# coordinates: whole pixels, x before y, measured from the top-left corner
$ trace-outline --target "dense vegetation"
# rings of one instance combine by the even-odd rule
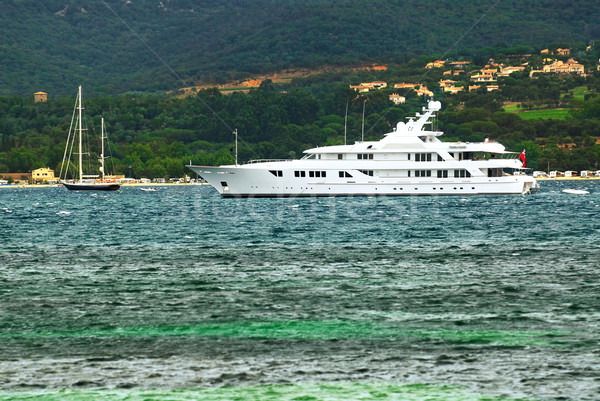
[[[424,70],[425,57],[399,66],[392,66],[386,71],[353,70],[324,74],[282,85],[266,81],[258,88],[246,94],[239,92],[226,96],[215,89],[201,91],[197,96],[179,98],[150,95],[86,96],[86,110],[97,130],[101,115],[106,119],[111,145],[112,160],[118,173],[139,178],[180,177],[189,172],[184,165],[189,163],[211,165],[233,162],[233,128],[240,132],[240,161],[256,158],[277,158],[300,157],[302,151],[310,147],[344,143],[344,110],[348,102],[348,143],[360,140],[363,106],[365,110],[365,139],[378,139],[397,122],[412,114],[425,104],[412,90],[401,93],[408,99],[405,104],[394,106],[388,98],[392,88],[361,95],[349,89],[349,84],[374,80],[386,80],[390,82],[422,82],[435,92],[435,97],[444,103],[439,122],[447,140],[480,141],[487,137],[499,141],[514,151],[527,150],[529,168],[536,169],[579,170],[600,168],[600,145],[596,144],[600,131],[600,71],[586,77],[566,76],[542,76],[531,79],[526,71],[499,80],[501,90],[489,93],[484,89],[452,95],[442,93],[437,83],[442,77],[442,69]],[[72,88],[73,95],[34,105],[32,97],[11,96],[0,98],[0,172],[26,172],[43,166],[57,169],[61,162],[77,88]],[[551,112],[558,108],[565,110],[551,119],[523,118],[528,110]],[[508,61],[506,52],[497,49],[491,54],[498,61]],[[593,48],[581,59],[597,60],[599,49]],[[505,106],[509,101],[523,113],[507,112]],[[533,69],[540,61],[538,56],[526,57]],[[473,70],[481,66],[471,65]]]
[[[570,2],[551,0],[503,0],[441,0],[434,2],[418,0],[96,0],[1,0],[0,5],[0,58],[3,64],[0,79],[0,95],[27,95],[40,90],[48,92],[52,98],[71,94],[74,86],[81,83],[91,94],[116,95],[129,91],[151,92],[191,85],[200,82],[222,82],[256,73],[299,67],[319,67],[326,64],[347,66],[374,62],[402,64],[423,54],[431,54],[485,58],[489,53],[484,46],[498,45],[515,48],[527,44],[523,51],[535,52],[551,41],[587,42],[600,36],[600,2],[593,0]]]

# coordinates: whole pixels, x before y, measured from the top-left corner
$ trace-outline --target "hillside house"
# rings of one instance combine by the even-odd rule
[[[540,54],[551,54],[555,55],[566,56],[570,55],[570,49],[565,49],[559,48],[553,51],[552,51],[548,49],[544,49],[540,51]]]
[[[47,100],[47,93],[41,91],[39,92],[34,93],[34,101],[35,103],[46,102]]]
[[[374,90],[378,90],[387,87],[387,83],[382,81],[373,81],[375,82],[366,83],[362,83],[359,85],[350,85],[350,88],[353,89],[358,92],[368,92],[373,89]]]
[[[502,77],[506,77],[515,72],[520,72],[525,70],[525,66],[508,66],[506,67],[502,67],[498,73],[497,72],[497,76]]]
[[[390,95],[389,96],[389,100],[390,100],[396,105],[402,104],[406,102],[406,98],[403,96],[398,95],[400,94],[394,93]]]
[[[457,82],[457,81],[447,79],[445,80],[441,80],[439,81],[439,85],[441,88],[445,88],[451,86]]]
[[[441,68],[445,66],[446,61],[436,60],[436,61],[428,63],[425,67],[427,69],[437,68]]]
[[[448,87],[444,87],[444,92],[452,94],[455,94],[464,90],[464,87],[446,86]]]
[[[478,82],[496,82],[496,79],[494,75],[490,74],[485,74],[480,73],[473,75],[470,77],[471,81]]]
[[[467,65],[472,63],[469,61],[455,61],[457,62],[453,62],[449,63],[450,66],[455,67],[461,67],[461,68],[466,66]]]
[[[584,75],[584,66],[573,59],[570,59],[566,62],[558,60],[550,64],[542,66],[542,72],[546,74],[548,73],[565,74],[571,74]]]
[[[418,96],[422,96],[425,95],[431,97],[433,97],[433,92],[429,90],[426,86],[421,86],[417,89],[415,89],[415,91]]]
[[[401,83],[399,84],[395,84],[393,88],[396,89],[413,89],[418,86],[419,86],[418,84],[406,83]]]

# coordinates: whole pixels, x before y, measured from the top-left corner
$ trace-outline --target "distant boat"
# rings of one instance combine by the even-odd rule
[[[158,190],[154,188],[138,188],[142,191],[149,192],[155,192]]]
[[[582,195],[585,194],[589,194],[589,191],[584,190],[570,189],[563,189],[562,191],[563,193],[574,194]]]
[[[83,169],[84,164],[83,155],[87,156],[91,158],[91,153],[89,149],[85,150],[83,147],[83,132],[88,130],[83,127],[83,113],[82,88],[80,85],[71,124],[71,128],[68,136],[60,172],[60,183],[69,190],[111,191],[120,189],[120,185],[115,182],[106,180],[105,175],[105,162],[104,141],[106,137],[104,123],[104,119],[101,120],[101,150],[98,160],[99,164],[98,169],[101,174],[89,175],[85,175]],[[74,179],[66,179],[72,165],[71,159],[74,149],[77,156],[77,165],[75,167],[78,173]],[[75,147],[76,138],[79,146]],[[89,160],[88,166],[94,161]],[[73,130],[73,121],[76,127]]]

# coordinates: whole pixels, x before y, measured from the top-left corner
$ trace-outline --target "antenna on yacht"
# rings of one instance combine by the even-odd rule
[[[361,141],[364,142],[364,123],[365,109],[366,101],[368,101],[368,99],[365,99],[363,103],[363,107],[362,122],[362,137]]]
[[[234,131],[235,139],[235,164],[237,167],[238,163],[238,132],[237,127]]]
[[[349,99],[347,99],[346,109],[345,116],[344,133],[344,145],[348,144],[347,143],[347,123],[348,107]]]

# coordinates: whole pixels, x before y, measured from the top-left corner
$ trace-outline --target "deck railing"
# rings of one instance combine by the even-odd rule
[[[281,162],[290,161],[293,159],[252,159],[244,163],[247,164],[264,163],[271,162]]]

